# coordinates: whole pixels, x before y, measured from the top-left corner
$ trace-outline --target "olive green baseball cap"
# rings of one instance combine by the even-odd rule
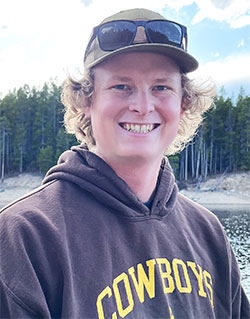
[[[99,44],[98,37],[95,33],[95,29],[99,27],[98,26],[94,28],[90,37],[89,43],[85,52],[84,63],[85,68],[89,69],[94,67],[100,63],[118,54],[128,52],[149,52],[158,53],[170,57],[181,69],[185,73],[191,72],[197,69],[199,64],[197,60],[184,49],[184,48],[169,44],[148,42],[145,31],[139,35],[138,28],[136,36],[137,40],[132,43],[132,44],[121,47],[112,51],[105,51],[101,49]],[[111,22],[119,20],[141,21],[164,20],[168,21],[165,17],[155,12],[145,9],[139,8],[134,9],[125,10],[111,16],[103,20],[99,25],[100,26],[108,22]]]

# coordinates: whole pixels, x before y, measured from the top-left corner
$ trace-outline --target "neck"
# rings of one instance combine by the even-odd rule
[[[113,163],[107,162],[112,167],[116,174],[124,180],[130,188],[142,202],[147,202],[150,198],[156,186],[160,167],[161,163],[161,159],[156,160],[155,162],[149,161],[141,162],[143,161],[134,161],[131,159],[125,163],[121,160],[117,162]]]

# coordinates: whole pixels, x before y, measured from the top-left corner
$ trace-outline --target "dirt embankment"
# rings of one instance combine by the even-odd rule
[[[217,175],[216,177],[210,178],[205,181],[198,184],[187,184],[185,189],[180,190],[182,193],[193,200],[209,208],[215,208],[230,205],[230,209],[236,209],[240,206],[243,206],[250,211],[250,171],[246,172],[238,173],[230,173],[223,175]],[[29,192],[40,185],[43,178],[43,175],[36,173],[23,173],[16,176],[6,178],[2,184],[0,184],[0,208],[4,206]]]
[[[246,172],[238,173],[230,173],[223,175],[218,175],[215,177],[210,178],[203,182],[194,184],[187,184],[186,189],[182,189],[181,192],[188,197],[209,208],[230,205],[231,209],[239,207],[239,206],[244,207],[250,211],[250,171]]]
[[[39,186],[40,186],[43,178],[43,175],[42,175],[38,173],[24,173],[11,177],[9,177],[5,178],[3,183],[0,183],[0,208],[8,204],[13,201],[29,192]]]

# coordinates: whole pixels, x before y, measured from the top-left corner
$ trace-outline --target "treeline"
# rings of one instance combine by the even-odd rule
[[[196,136],[189,144],[179,155],[170,157],[176,175],[179,180],[186,180],[191,178],[196,180],[205,178],[209,175],[212,175],[236,171],[250,170],[250,96],[245,96],[244,91],[241,89],[235,104],[231,98],[224,98],[218,95],[214,102],[214,108],[208,111],[205,115],[205,119],[202,126],[199,129]]]
[[[1,180],[6,175],[26,171],[38,171],[45,172],[50,167],[55,164],[60,154],[65,150],[78,143],[73,135],[66,134],[63,125],[63,106],[60,101],[60,95],[61,87],[52,81],[45,84],[42,89],[31,88],[27,85],[9,93],[0,100],[0,158]],[[215,107],[206,114],[205,120],[194,139],[180,154],[170,157],[176,176],[179,180],[196,179],[227,171],[250,170],[250,98],[241,91],[235,104],[231,98],[225,98],[221,95],[216,98]]]
[[[66,134],[63,125],[63,106],[60,101],[60,95],[61,87],[53,82],[44,84],[43,89],[31,88],[27,85],[6,95],[0,102],[0,155],[1,179],[7,174],[26,171],[38,171],[45,172],[50,167],[55,164],[60,154],[71,146],[78,144],[73,135]]]

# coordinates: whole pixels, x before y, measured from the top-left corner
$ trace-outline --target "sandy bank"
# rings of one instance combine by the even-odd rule
[[[4,182],[0,185],[0,208],[4,207],[4,206],[28,193],[37,187],[40,186],[43,178],[43,175],[42,175],[38,173],[24,173],[11,177],[5,178]]]
[[[199,188],[197,185],[190,185],[185,189],[180,191],[186,196],[210,209],[223,209],[227,208],[231,210],[235,210],[242,209],[250,211],[250,172],[245,172],[243,173],[231,173],[224,176],[218,176],[215,178],[211,178],[199,184]],[[42,184],[43,175],[36,173],[24,173],[16,176],[6,178],[2,184],[0,184],[0,208],[6,205],[29,192]]]
[[[238,209],[250,211],[250,172],[234,173],[230,173],[223,175],[219,175],[215,177],[210,178],[205,181],[198,184],[188,184],[187,188],[180,191],[184,194],[184,195],[201,204],[210,209],[219,209],[226,208],[232,210],[238,210]]]
[[[248,200],[244,198],[242,198],[241,194],[235,193],[236,192],[229,193],[231,192],[216,191],[212,192],[212,191],[197,192],[189,190],[182,190],[181,193],[191,199],[208,208],[208,209],[225,210],[225,209],[232,210],[245,210],[250,212],[250,200]]]

